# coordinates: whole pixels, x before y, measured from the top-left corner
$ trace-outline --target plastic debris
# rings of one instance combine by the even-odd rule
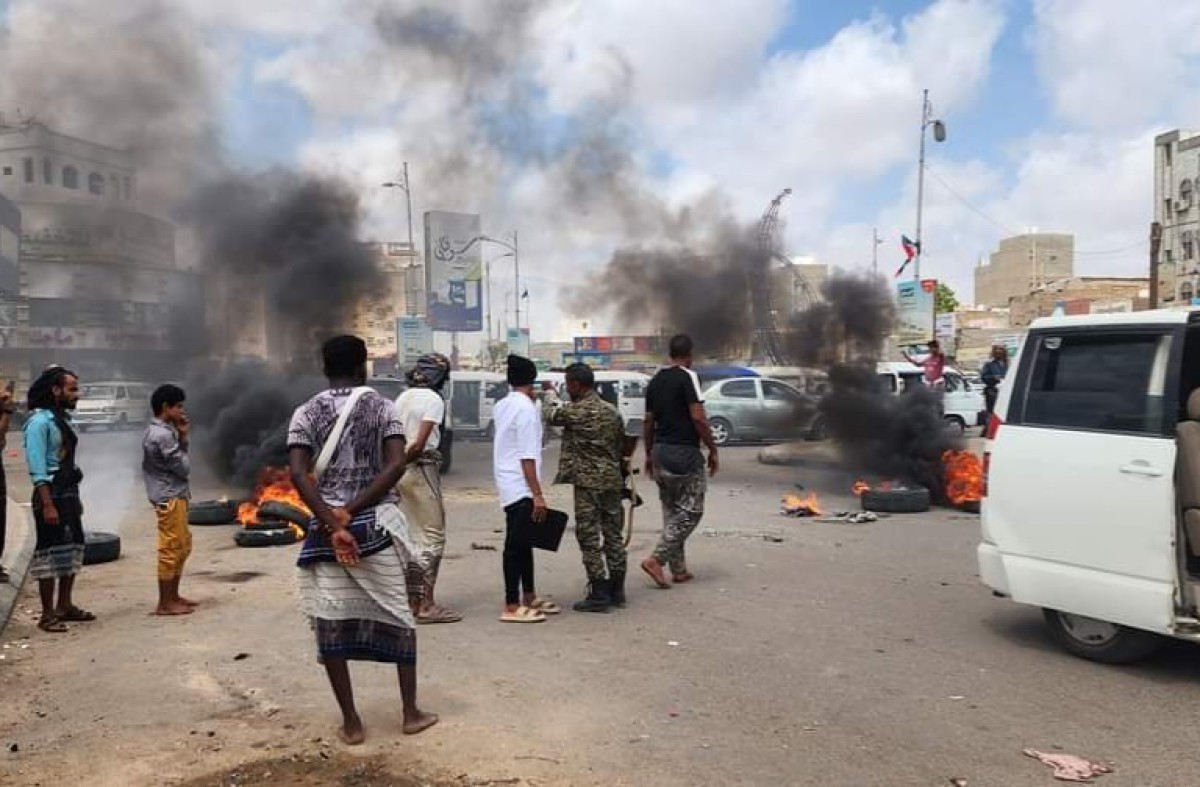
[[[1091,783],[1094,777],[1112,773],[1112,768],[1105,764],[1074,755],[1062,753],[1048,753],[1032,749],[1026,749],[1022,752],[1028,757],[1035,759],[1053,768],[1053,777],[1057,780],[1080,783]]]

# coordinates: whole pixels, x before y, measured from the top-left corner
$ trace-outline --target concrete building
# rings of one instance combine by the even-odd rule
[[[818,262],[812,257],[798,256],[791,258],[790,265],[779,265],[772,270],[773,282],[772,302],[777,312],[782,315],[789,315],[802,310],[808,305],[821,298],[824,286],[829,277],[829,266]]]
[[[205,296],[198,277],[177,266],[174,225],[139,210],[137,199],[137,175],[130,153],[62,134],[35,122],[7,126],[0,120],[0,194],[14,202],[20,213],[20,254],[17,287],[6,286],[0,273],[0,343],[5,371],[13,367],[22,382],[52,361],[73,367],[88,379],[122,376],[132,378],[162,377],[179,368],[178,342],[188,340],[189,327],[197,330],[203,323]]]
[[[1074,276],[1074,236],[1069,234],[1032,233],[1001,240],[997,251],[991,254],[989,263],[975,268],[975,302],[977,306],[994,307],[1007,307],[1011,299],[1024,297],[1046,282]]]
[[[375,374],[391,374],[399,371],[397,335],[398,318],[406,316],[423,316],[426,310],[423,266],[420,255],[405,242],[367,243],[374,254],[386,283],[376,296],[361,303],[355,312],[350,330],[364,339],[368,346],[368,354]]]
[[[1162,240],[1159,252],[1158,269],[1159,304],[1165,307],[1190,305],[1193,298],[1200,297],[1200,217],[1200,200],[1196,192],[1200,187],[1200,131],[1175,130],[1155,137],[1154,220],[1162,226]]]
[[[1050,282],[1022,298],[1012,300],[1010,304],[1010,328],[1025,329],[1035,318],[1052,315],[1059,307],[1067,315],[1118,313],[1131,312],[1147,308],[1149,300],[1149,279],[1142,277],[1074,277]]]

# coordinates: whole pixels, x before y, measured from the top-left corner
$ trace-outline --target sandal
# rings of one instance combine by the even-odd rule
[[[536,597],[532,601],[525,605],[534,610],[539,611],[546,615],[555,615],[561,613],[561,608],[553,601]]]
[[[37,623],[37,627],[44,632],[53,633],[67,633],[69,629],[58,617],[51,615],[42,615]]]
[[[441,606],[437,605],[424,614],[420,614],[416,615],[416,623],[421,624],[455,623],[462,620],[463,616],[459,613]]]
[[[531,608],[527,606],[519,606],[516,610],[511,612],[506,610],[499,618],[500,622],[517,623],[537,623],[546,621],[546,616],[539,610]]]
[[[59,620],[71,622],[91,622],[97,619],[94,614],[76,606],[72,606],[67,610],[57,616]]]

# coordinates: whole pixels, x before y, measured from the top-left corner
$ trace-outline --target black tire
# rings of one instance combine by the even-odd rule
[[[710,419],[710,430],[711,428],[714,443],[719,446],[723,446],[729,444],[734,438],[734,431],[731,422],[724,418],[717,417]]]
[[[1123,664],[1135,662],[1146,658],[1163,645],[1163,638],[1153,633],[1044,608],[1043,614],[1052,637],[1057,644],[1071,654],[1092,661],[1111,664]]]
[[[295,544],[297,541],[295,533],[291,528],[277,528],[264,530],[246,529],[241,529],[234,534],[235,543],[242,547],[264,547]]]
[[[963,419],[958,416],[949,416],[944,419],[947,429],[957,435],[964,435],[966,431],[966,425]]]
[[[826,425],[823,417],[818,416],[810,426],[805,438],[807,441],[824,441],[828,439],[828,435]]]
[[[120,557],[121,549],[121,539],[117,534],[95,531],[86,531],[85,536],[85,548],[83,561],[84,565],[91,565],[115,561]]]
[[[290,504],[276,500],[270,500],[261,504],[258,509],[258,515],[259,519],[276,520],[294,523],[303,527],[307,526],[312,518],[310,514]]]
[[[961,511],[972,514],[981,514],[981,500],[969,500],[958,506]]]
[[[227,525],[235,522],[240,501],[234,501],[204,500],[190,503],[188,513],[189,524],[201,526],[218,525]]]
[[[243,529],[254,531],[268,531],[288,528],[289,524],[286,520],[270,519],[261,520],[261,518],[258,522],[244,525],[242,525]]]
[[[929,510],[931,503],[929,491],[923,487],[914,488],[883,490],[870,490],[863,493],[861,497],[862,510],[883,513],[921,513]]]

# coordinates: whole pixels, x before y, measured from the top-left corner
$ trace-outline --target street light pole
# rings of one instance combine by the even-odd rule
[[[520,275],[518,234],[515,229],[513,232],[513,250],[516,294],[515,313],[515,321],[519,338],[521,329],[521,315],[520,302],[522,295],[520,285]]]
[[[924,180],[926,149],[926,130],[931,124],[934,128],[934,141],[942,142],[945,138],[945,127],[941,120],[932,119],[932,107],[929,100],[929,90],[924,88],[922,102],[922,115],[919,154],[916,229],[916,257],[914,261],[914,279],[920,282],[920,265],[923,254],[922,235],[923,203]]]
[[[873,275],[878,275],[878,249],[882,241],[878,235],[877,228],[873,228],[872,267]]]
[[[408,165],[405,160],[403,163],[403,175],[404,189],[406,200],[408,241],[410,252],[415,252],[413,234],[412,205],[412,199]]]

